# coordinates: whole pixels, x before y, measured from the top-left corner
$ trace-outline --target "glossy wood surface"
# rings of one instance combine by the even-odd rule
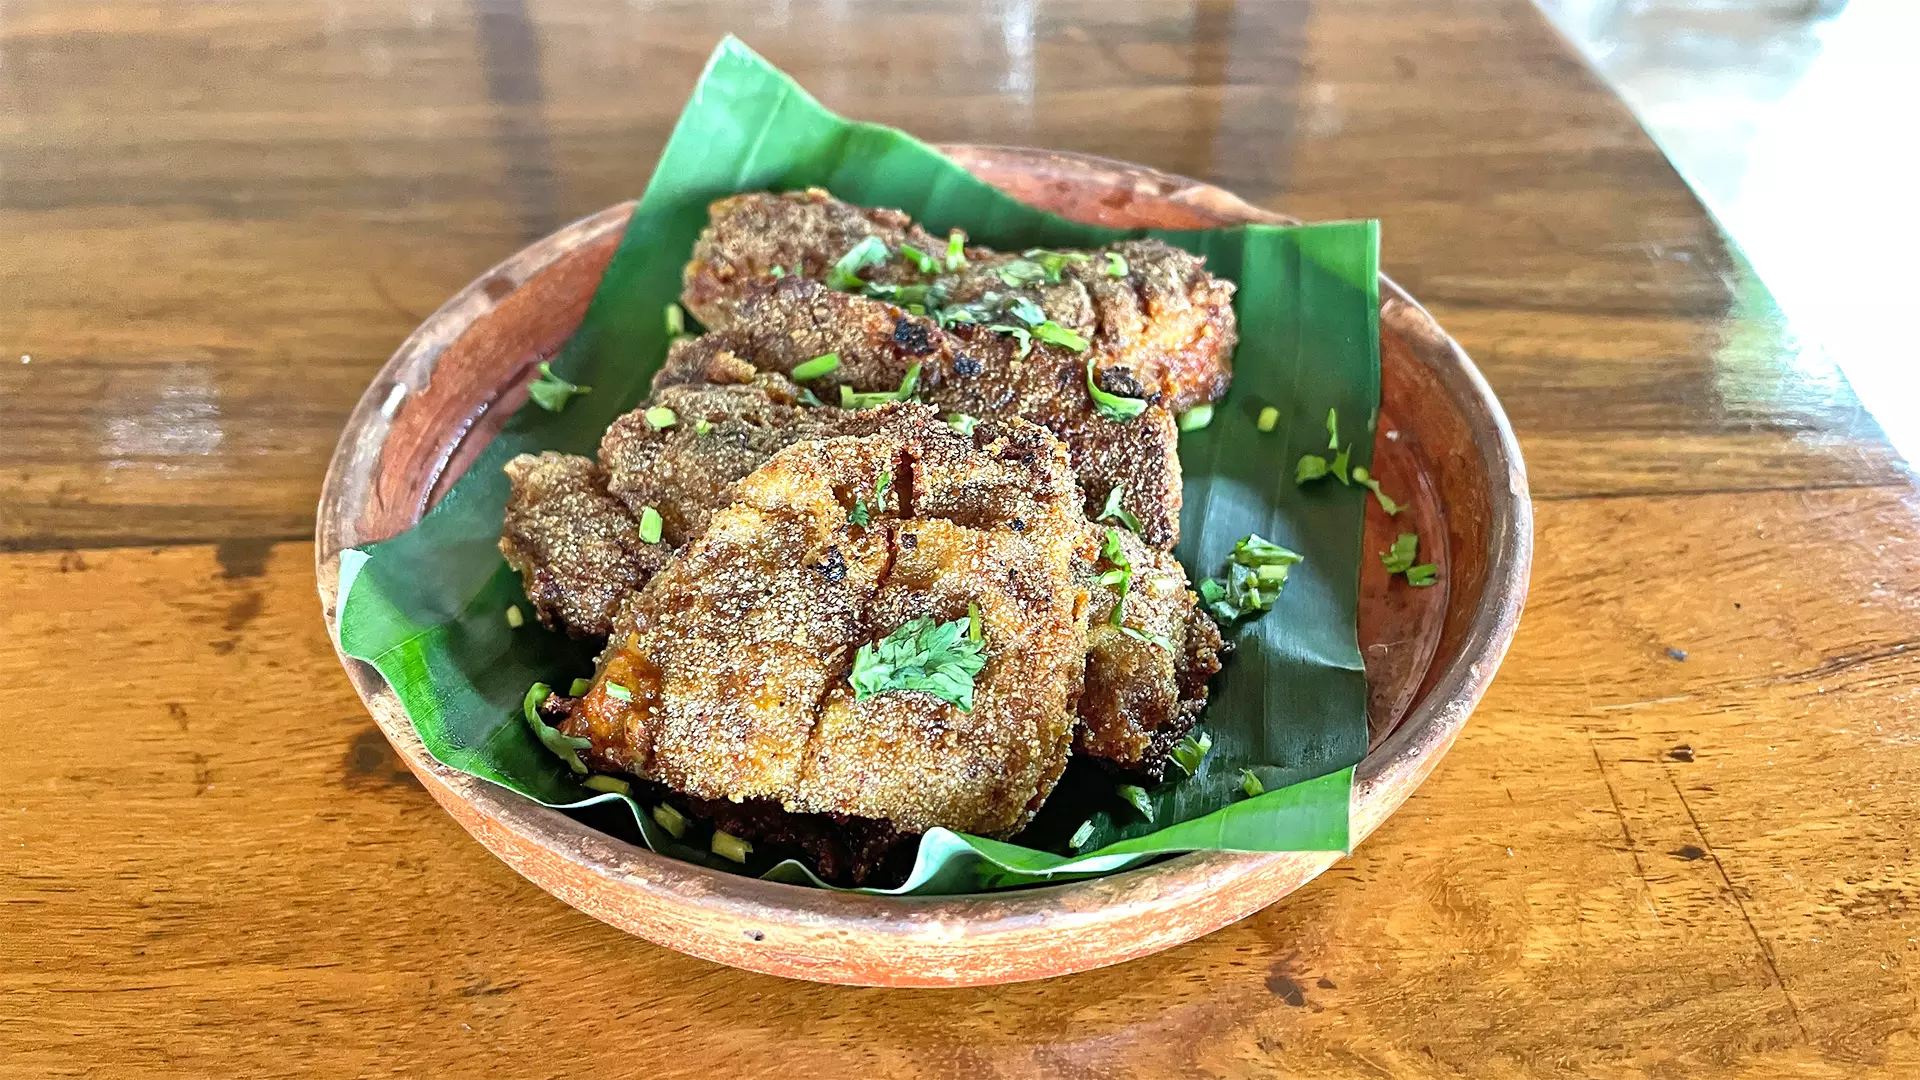
[[[1799,341],[1653,146],[1526,4],[1501,0],[1019,4],[243,3],[199,6],[9,2],[0,12],[0,608],[0,669],[14,706],[0,771],[0,1075],[654,1074],[980,1076],[1909,1076],[1917,1073],[1914,810],[1920,791],[1920,506],[1907,473],[1814,343]],[[1387,267],[1477,359],[1518,429],[1536,496],[1537,553],[1527,618],[1494,688],[1439,771],[1359,852],[1283,903],[1190,945],[1111,969],[1030,985],[959,991],[844,990],[743,974],[640,943],[550,899],[476,846],[403,774],[339,672],[312,600],[312,513],[326,457],[353,401],[397,342],[452,291],[535,235],[635,192],[712,40],[735,29],[838,108],[938,139],[1039,145],[1115,156],[1202,178],[1299,217],[1381,217]]]

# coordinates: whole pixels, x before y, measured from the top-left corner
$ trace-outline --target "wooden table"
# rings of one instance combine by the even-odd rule
[[[1920,900],[1913,814],[1920,789],[1920,508],[1911,479],[1832,367],[1790,337],[1774,305],[1627,113],[1520,0],[875,3],[360,0],[182,5],[13,1],[0,10],[0,683],[10,690],[0,757],[0,1076],[116,1075],[1069,1076],[1913,1076]],[[1217,182],[1297,216],[1382,218],[1386,264],[1474,354],[1509,408],[1531,466],[1539,534],[1532,603],[1502,675],[1457,747],[1416,797],[1353,857],[1286,902],[1183,949],[1077,978],[973,991],[864,991],[798,984],[723,969],[624,937],[539,892],[468,839],[401,770],[340,672],[318,618],[309,535],[321,471],[348,409],[391,348],[448,294],[527,239],[637,191],[707,51],[732,28],[836,107],[935,139],[1033,144],[1123,157]]]

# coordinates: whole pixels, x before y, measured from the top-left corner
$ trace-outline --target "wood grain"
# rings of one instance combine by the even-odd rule
[[[624,4],[615,0],[158,3],[9,0],[0,14],[0,549],[0,670],[15,708],[0,758],[0,1076],[720,1074],[809,1076],[1902,1077],[1920,1074],[1913,840],[1920,683],[1914,487],[1834,369],[1801,342],[1633,120],[1521,0]],[[704,55],[722,31],[737,30],[837,108],[942,140],[1024,144],[1108,154],[1201,178],[1300,217],[1380,216],[1387,267],[1477,358],[1516,423],[1538,501],[1534,596],[1503,674],[1441,769],[1359,853],[1280,906],[1170,953],[1063,981],[957,992],[840,990],[735,973],[633,941],[549,899],[478,848],[394,768],[319,631],[308,546],[313,509],[328,450],[371,373],[422,316],[541,225],[543,181],[509,153],[545,131],[553,224],[633,195]]]

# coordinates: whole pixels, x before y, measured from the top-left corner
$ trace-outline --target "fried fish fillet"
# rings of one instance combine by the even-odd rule
[[[1171,413],[1151,405],[1132,420],[1116,421],[1101,417],[1087,391],[1087,356],[1038,342],[1022,357],[1018,340],[978,325],[941,327],[936,320],[885,302],[829,289],[817,281],[792,276],[750,288],[731,310],[731,327],[687,345],[724,352],[762,371],[784,373],[827,353],[839,358],[835,369],[809,382],[807,387],[829,403],[838,401],[842,386],[857,391],[897,390],[914,370],[916,396],[946,412],[978,417],[1021,417],[1047,428],[1067,443],[1089,517],[1100,514],[1115,486],[1122,488],[1122,504],[1142,522],[1141,534],[1151,545],[1168,550],[1177,540],[1181,496],[1178,433]],[[1124,367],[1098,372],[1102,388],[1127,397],[1144,393]]]
[[[540,621],[550,629],[564,629],[578,636],[600,636],[609,633],[621,602],[666,563],[667,551],[640,540],[635,520],[625,504],[611,495],[595,462],[585,457],[550,452],[515,457],[505,468],[511,485],[499,547],[509,564],[522,575],[526,592]]]
[[[989,294],[1030,299],[1044,311],[1047,319],[1088,339],[1102,372],[1122,372],[1139,395],[1176,413],[1223,396],[1230,379],[1230,359],[1236,338],[1232,283],[1206,273],[1202,259],[1153,239],[1131,240],[1088,251],[999,253],[978,246],[965,248],[965,265],[950,267],[944,257],[949,241],[931,236],[898,210],[857,208],[817,188],[799,192],[743,194],[716,201],[683,275],[683,302],[708,328],[727,329],[747,317],[738,310],[746,293],[775,273],[822,280],[841,257],[871,236],[884,244],[891,258],[862,275],[883,285],[939,285],[951,304],[977,303]],[[1055,271],[1035,275],[1036,258],[1052,263]],[[904,244],[924,258],[901,251]]]
[[[971,437],[958,434],[926,406],[894,405],[850,417],[849,433],[791,445],[734,486],[735,502],[712,514],[705,531],[635,596],[591,690],[576,705],[562,729],[593,741],[595,759],[700,799],[776,799],[786,811],[883,819],[910,833],[942,826],[990,836],[1009,836],[1025,824],[1057,782],[1069,754],[1086,655],[1088,591],[1073,572],[1088,536],[1063,448],[1043,430],[1017,421],[982,423]],[[923,615],[942,622],[966,618],[972,605],[983,628],[985,666],[974,679],[971,712],[925,691],[906,689],[858,697],[848,679],[856,653]]]

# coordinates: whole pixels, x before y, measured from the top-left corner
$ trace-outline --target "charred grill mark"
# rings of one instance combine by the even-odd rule
[[[838,545],[829,546],[826,556],[818,563],[810,564],[809,568],[820,574],[828,583],[838,583],[845,578],[847,571],[844,555]]]
[[[953,373],[959,376],[968,377],[980,374],[984,369],[984,364],[980,359],[968,353],[961,352],[956,355],[953,364]]]
[[[924,356],[934,351],[935,347],[928,327],[908,316],[902,316],[896,321],[892,336],[893,343],[903,351],[914,356]]]

